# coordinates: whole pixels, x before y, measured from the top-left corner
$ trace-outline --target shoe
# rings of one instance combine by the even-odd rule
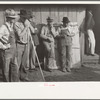
[[[27,78],[20,79],[21,81],[25,81],[29,82],[29,78],[25,77]]]
[[[66,72],[66,69],[64,68],[63,67],[62,72]]]
[[[95,56],[95,54],[91,54],[91,56]]]
[[[35,68],[31,68],[33,69],[29,69],[29,71],[37,71],[37,69]]]
[[[69,68],[65,69],[68,71],[66,72],[71,72],[71,69]]]
[[[48,68],[45,69],[47,70],[45,71],[52,72],[52,70]]]

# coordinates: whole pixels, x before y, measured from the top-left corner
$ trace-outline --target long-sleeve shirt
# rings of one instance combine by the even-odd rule
[[[59,37],[63,37],[60,39],[62,47],[64,45],[72,45],[72,36],[76,35],[72,33],[70,33],[70,29],[67,25],[67,27],[65,27],[62,25],[59,29]]]
[[[11,25],[7,22],[0,27],[0,47],[2,49],[6,48],[7,44],[9,43],[9,36],[10,36],[10,33],[9,30],[11,31],[13,31],[13,24]],[[7,27],[6,26],[7,25]],[[9,30],[8,29],[9,28]],[[6,25],[5,24],[6,24]],[[8,28],[7,27],[8,27]]]
[[[25,27],[23,23],[19,21],[20,22],[16,22],[14,26],[15,31],[17,38],[17,42],[20,43],[24,44],[28,43],[28,34],[30,34],[30,29],[28,27],[27,29],[24,34],[23,31]]]
[[[44,26],[43,25],[41,32],[40,37],[44,39],[45,41],[48,37],[53,39],[55,39],[53,38],[57,36],[57,32],[53,26],[52,29],[52,33],[49,27],[48,26],[48,25]]]

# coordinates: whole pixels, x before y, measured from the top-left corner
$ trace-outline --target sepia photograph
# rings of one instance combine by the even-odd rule
[[[100,14],[100,5],[98,4],[42,4],[7,4],[5,5],[0,5],[0,81],[3,82],[56,82],[79,81],[100,81],[100,73],[99,54],[100,50],[99,45],[100,41],[99,36],[100,29],[99,27],[100,23],[99,19],[100,17],[99,12]]]
[[[20,98],[25,99],[57,99],[87,99],[96,99],[92,97],[99,98],[100,80],[100,45],[99,47],[100,39],[100,2],[96,3],[74,3],[76,2],[69,3],[65,2],[61,3],[60,2],[54,3],[53,2],[49,3],[41,3],[34,3],[36,2],[29,3],[21,2],[13,3],[8,2],[4,3],[0,3],[0,86],[1,93],[0,94],[0,98],[12,99],[16,99]]]

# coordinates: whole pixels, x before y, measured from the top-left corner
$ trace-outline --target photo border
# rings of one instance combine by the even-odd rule
[[[17,83],[5,83],[1,82],[0,85],[0,99],[71,99],[69,100],[76,99],[100,99],[100,82],[33,82],[27,83],[29,82],[21,83],[23,82]],[[53,1],[41,1],[43,0],[39,1],[34,1],[30,0],[28,1],[22,0],[24,1],[19,2],[19,0],[18,1],[14,1],[14,2],[10,0],[11,1],[5,1],[3,0],[3,2],[0,1],[0,4],[8,4],[6,5],[11,4],[40,4],[38,3],[45,4],[66,4],[64,3],[69,4],[78,4],[76,3],[81,4],[100,4],[100,2],[99,0],[93,1],[92,0],[86,1],[88,0],[81,2],[83,1],[78,2],[80,1],[74,1],[66,0],[68,1],[63,0],[61,3],[60,0],[55,1],[51,0]],[[44,86],[46,85],[44,84],[48,84],[48,86]],[[55,86],[49,86],[50,85],[54,84],[53,85]],[[31,1],[33,2],[30,2]]]

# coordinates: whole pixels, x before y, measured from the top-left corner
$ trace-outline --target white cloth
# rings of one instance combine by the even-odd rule
[[[4,23],[8,26],[9,30],[8,31],[7,27],[4,25],[3,24],[0,28],[0,39],[6,39],[8,42],[9,38],[9,34],[10,36],[9,29],[10,31],[13,31],[13,25],[10,25],[8,22]],[[7,45],[3,44],[0,40],[0,49],[5,49],[9,47],[11,46],[8,44],[9,45],[5,44]]]
[[[87,31],[89,44],[88,43],[89,48],[89,52],[90,54],[94,54],[95,52],[95,45],[96,43],[94,33],[92,29],[88,29]]]
[[[81,65],[80,52],[80,46],[79,35],[79,31],[78,27],[79,29],[77,22],[70,22],[69,25],[69,29],[70,33],[74,33],[75,34],[72,38],[72,67],[79,67]]]

